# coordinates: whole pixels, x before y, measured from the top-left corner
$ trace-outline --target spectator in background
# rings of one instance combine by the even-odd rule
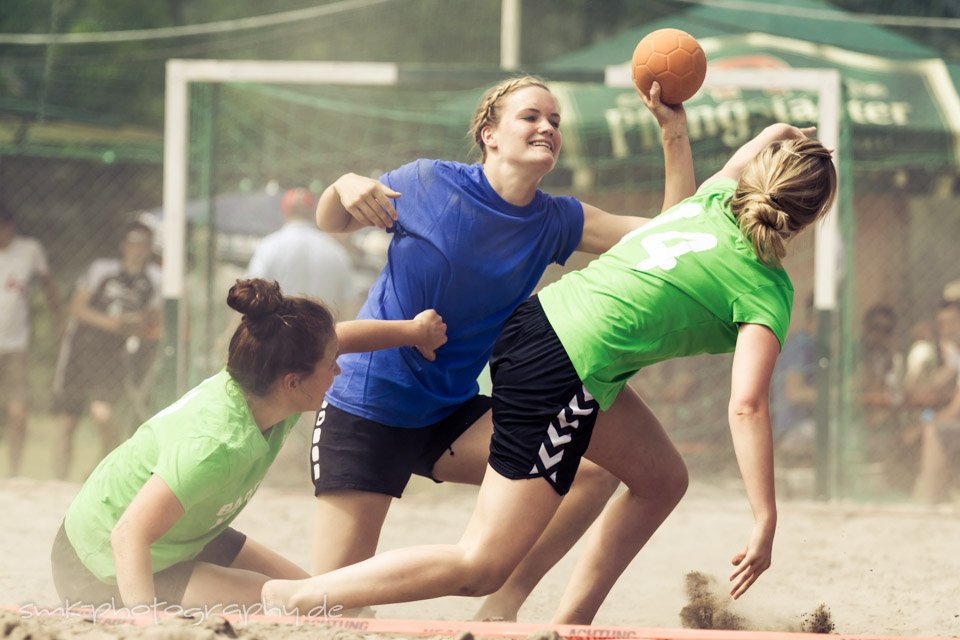
[[[867,456],[870,461],[888,462],[891,457],[896,455],[895,450],[901,431],[900,417],[903,401],[904,356],[898,349],[896,332],[897,316],[892,307],[883,303],[874,305],[867,310],[862,321],[859,386],[867,443]]]
[[[941,326],[948,331],[954,306],[949,301],[943,300],[935,312],[933,322],[924,320],[916,323],[911,332],[912,341],[906,359],[904,382],[905,401],[910,407],[921,411],[931,408],[940,408],[951,399],[957,385],[957,367],[960,362],[960,355],[950,340],[940,338]]]
[[[815,434],[814,411],[817,399],[816,384],[816,316],[813,293],[805,299],[805,306],[797,311],[801,316],[798,321],[796,330],[788,336],[776,366],[772,384],[772,405],[773,431],[777,452],[782,454],[790,461],[811,461],[814,452]]]
[[[955,469],[960,459],[960,374],[960,300],[947,300],[942,303],[936,315],[936,323],[943,366],[951,374],[952,386],[950,397],[946,404],[938,408],[930,407],[921,414],[919,431],[920,443],[920,468],[913,489],[914,498],[923,502],[940,502],[949,498],[951,485],[956,475]]]
[[[29,305],[29,288],[34,279],[41,281],[49,310],[55,319],[58,329],[62,328],[58,290],[49,270],[44,250],[39,242],[31,237],[17,236],[16,219],[12,213],[0,202],[0,397],[5,401],[6,419],[5,438],[7,442],[9,461],[7,475],[13,477],[19,473],[26,432],[29,402],[27,367],[30,332]]]
[[[72,460],[74,432],[81,416],[88,405],[92,418],[100,430],[103,456],[109,453],[122,440],[114,409],[134,378],[138,378],[152,363],[152,355],[160,337],[160,268],[152,261],[153,231],[141,222],[130,222],[123,229],[120,245],[120,258],[98,258],[78,280],[70,305],[70,323],[61,346],[54,386],[57,406],[61,414],[61,427],[54,454],[54,475],[61,479],[66,478]]]
[[[258,245],[248,265],[246,277],[278,282],[285,295],[307,297],[323,301],[333,309],[336,315],[353,317],[353,266],[348,251],[334,239],[318,228],[315,221],[316,202],[312,192],[302,188],[287,190],[281,201],[281,213],[285,221],[281,229],[265,237]],[[303,481],[314,420],[313,415],[304,415],[290,434],[266,480],[267,484],[309,488]]]
[[[247,277],[277,281],[286,295],[311,297],[322,300],[342,314],[346,311],[352,295],[352,265],[348,252],[339,243],[316,226],[315,217],[316,202],[312,192],[302,188],[287,190],[281,201],[281,212],[285,221],[281,229],[265,237],[258,245],[248,265]]]

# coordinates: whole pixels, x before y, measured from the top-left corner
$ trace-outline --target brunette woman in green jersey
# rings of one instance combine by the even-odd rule
[[[446,339],[446,325],[432,309],[407,321],[358,320],[336,324],[324,304],[308,298],[283,296],[277,283],[253,278],[235,283],[226,302],[244,317],[231,339],[226,367],[145,422],[133,436],[104,458],[86,481],[68,510],[52,550],[54,581],[59,594],[71,606],[110,604],[115,607],[169,603],[190,607],[259,604],[262,584],[269,578],[307,578],[305,570],[229,526],[249,502],[301,413],[322,409],[325,393],[339,371],[337,353],[403,346],[416,346],[428,360]]]

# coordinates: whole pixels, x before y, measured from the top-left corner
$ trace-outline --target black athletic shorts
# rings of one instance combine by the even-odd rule
[[[61,525],[55,539],[51,553],[51,559],[54,583],[59,597],[70,606],[90,606],[109,605],[115,608],[123,607],[123,603],[117,585],[101,581],[82,563]],[[154,574],[155,596],[157,601],[177,605],[181,604],[185,590],[197,562],[205,562],[228,568],[238,556],[247,539],[246,535],[228,527],[218,536],[206,545],[196,557],[188,561],[183,561]]]
[[[310,452],[310,466],[315,495],[338,490],[353,490],[384,494],[399,498],[412,475],[417,474],[439,482],[432,474],[435,463],[450,446],[491,407],[491,398],[479,394],[460,405],[453,413],[442,420],[422,428],[407,428],[393,427],[354,415],[325,402],[317,414]]]
[[[509,479],[544,477],[560,496],[568,493],[581,459],[587,449],[600,406],[586,390],[535,296],[521,304],[507,322],[494,347],[490,363],[493,383],[493,433],[489,463],[494,470]]]

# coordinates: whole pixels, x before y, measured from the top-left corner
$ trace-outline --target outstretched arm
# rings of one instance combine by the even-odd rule
[[[728,413],[735,452],[753,514],[755,524],[745,549],[734,556],[733,564],[737,567],[731,576],[731,593],[734,598],[741,596],[771,564],[773,542],[777,518],[774,484],[772,432],[769,409],[769,394],[770,382],[780,346],[778,339],[768,327],[755,324],[743,324],[740,328],[733,361],[731,395]]]
[[[777,123],[767,127],[756,136],[738,149],[719,172],[713,175],[710,179],[725,177],[739,180],[742,173],[751,160],[769,145],[775,142],[791,139],[799,139],[806,138],[815,131],[815,127],[800,128],[784,123]]]
[[[411,320],[390,321],[386,320],[358,320],[337,322],[336,329],[341,353],[365,352],[404,346],[414,346],[429,361],[435,360],[435,350],[446,342],[446,325],[441,318],[433,309],[421,312]]]
[[[660,84],[654,81],[649,96],[640,94],[647,107],[656,118],[661,130],[665,169],[664,199],[660,211],[668,209],[694,193],[696,188],[692,155],[688,137],[686,115],[682,105],[673,107],[660,102]],[[578,250],[596,254],[603,253],[619,242],[623,236],[646,223],[650,219],[642,217],[610,214],[584,202],[584,228]]]
[[[400,197],[400,193],[394,191],[379,181],[351,173],[342,176],[324,190],[318,202],[316,214],[316,221],[319,228],[326,232],[337,233],[351,232],[367,226],[375,226],[388,229],[398,217],[391,200]]]

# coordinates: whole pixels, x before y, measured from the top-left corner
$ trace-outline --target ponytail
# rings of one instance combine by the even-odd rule
[[[740,178],[730,204],[735,217],[743,233],[750,241],[758,258],[767,265],[779,267],[786,254],[786,242],[820,218],[829,210],[835,195],[837,183],[836,172],[830,152],[814,139],[792,139],[772,144],[764,149],[748,164]]]

